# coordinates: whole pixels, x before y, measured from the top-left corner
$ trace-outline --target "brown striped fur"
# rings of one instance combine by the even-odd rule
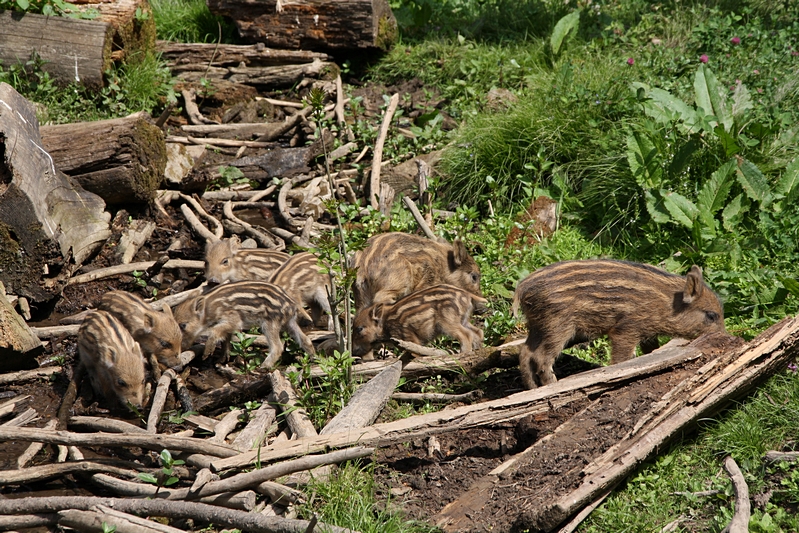
[[[525,315],[529,332],[520,354],[520,370],[525,385],[529,388],[556,382],[552,366],[562,349],[572,341],[581,342],[608,335],[612,346],[611,364],[634,358],[636,345],[661,335],[693,339],[707,332],[725,331],[722,305],[718,297],[704,282],[700,268],[694,265],[686,276],[678,276],[646,264],[609,260],[587,260],[559,262],[537,270],[519,283],[514,294],[514,311],[521,310]]]
[[[103,296],[99,302],[98,309],[111,313],[125,326],[139,344],[145,356],[155,355],[160,365],[166,368],[178,365],[181,348],[181,331],[172,314],[171,308],[164,305],[161,312],[155,310],[136,295],[123,291],[111,291]]]
[[[108,312],[98,310],[90,312],[83,321],[79,329],[77,340],[80,359],[86,369],[95,392],[124,406],[131,405],[138,409],[143,407],[145,392],[145,365],[140,346],[121,322]]]
[[[242,249],[238,237],[234,237],[211,242],[206,246],[205,267],[205,276],[210,284],[219,284],[228,281],[243,281],[247,280],[262,281],[269,281],[274,272],[292,256],[280,251],[261,249]]]
[[[219,285],[208,292],[196,298],[185,301],[175,308],[175,317],[183,333],[183,348],[188,349],[201,334],[208,334],[204,352],[204,358],[214,351],[217,341],[224,341],[224,357],[228,357],[230,337],[237,331],[245,331],[254,326],[259,326],[268,343],[269,353],[260,367],[271,368],[278,362],[284,347],[280,334],[284,330],[309,354],[315,354],[313,344],[302,331],[298,323],[298,310],[297,305],[282,288],[271,283],[255,281],[243,281]]]
[[[460,341],[462,353],[479,348],[482,344],[483,336],[482,330],[471,324],[470,319],[476,305],[486,304],[485,299],[451,285],[439,284],[410,294],[392,304],[377,303],[367,307],[358,312],[353,324],[353,355],[370,357],[371,343],[388,340],[393,337],[423,345],[444,334]]]
[[[414,235],[397,232],[375,235],[367,241],[367,246],[355,255],[353,266],[357,269],[356,280],[353,287],[357,311],[376,303],[393,303],[405,296],[424,288],[443,283],[455,286],[481,297],[479,267],[459,239],[450,244],[438,242]]]
[[[292,256],[272,274],[270,282],[284,289],[292,299],[302,306],[309,307],[314,325],[322,327],[328,326],[332,329],[331,318],[326,321],[322,320],[323,312],[331,316],[331,310],[328,298],[328,293],[330,286],[330,278],[328,274],[322,272],[317,256],[308,252],[300,252]]]

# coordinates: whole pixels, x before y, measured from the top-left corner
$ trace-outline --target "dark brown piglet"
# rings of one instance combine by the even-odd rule
[[[523,383],[529,388],[556,382],[552,367],[561,350],[572,342],[581,342],[608,335],[612,348],[611,363],[618,363],[634,357],[636,348],[641,342],[653,339],[660,335],[692,339],[709,332],[725,331],[722,305],[718,297],[704,282],[700,268],[694,265],[686,276],[675,275],[650,265],[614,260],[561,261],[535,271],[518,284],[514,297],[514,311],[521,309],[526,318],[529,333],[520,353],[520,367]]]

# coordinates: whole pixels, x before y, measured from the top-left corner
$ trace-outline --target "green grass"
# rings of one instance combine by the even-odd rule
[[[238,43],[238,35],[234,24],[227,18],[215,15],[210,12],[204,0],[153,0],[151,3],[156,24],[158,38],[171,41],[193,43],[191,42],[207,43],[220,41],[224,43]]]

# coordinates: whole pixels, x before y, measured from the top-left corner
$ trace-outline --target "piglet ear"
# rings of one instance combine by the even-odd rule
[[[241,246],[241,242],[239,236],[235,234],[230,237],[229,241],[231,250],[234,251],[238,250]]]
[[[170,318],[174,318],[171,307],[168,305],[164,304],[163,306],[162,304],[162,310],[165,315]]]
[[[456,239],[452,244],[453,248],[453,262],[455,267],[459,267],[463,264],[467,257],[468,253],[463,243],[460,239]]]
[[[384,304],[379,303],[372,306],[372,309],[370,315],[371,319],[376,322],[379,322],[382,318],[384,310]]]
[[[704,283],[701,269],[697,265],[693,265],[686,277],[686,285],[683,294],[683,303],[689,304],[701,297],[704,287]]]

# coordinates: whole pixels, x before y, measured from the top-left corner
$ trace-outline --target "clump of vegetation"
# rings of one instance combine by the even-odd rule
[[[238,34],[234,24],[228,19],[211,13],[204,0],[153,0],[151,4],[156,25],[158,38],[170,41],[191,43],[196,42],[202,43],[217,42],[232,44],[238,43]]]

